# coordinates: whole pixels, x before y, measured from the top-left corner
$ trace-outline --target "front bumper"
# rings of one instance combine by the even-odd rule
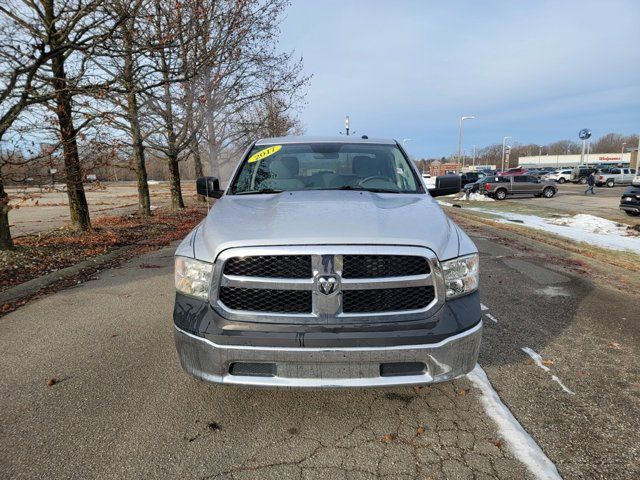
[[[481,320],[473,327],[435,343],[411,345],[399,345],[375,347],[278,347],[219,344],[175,327],[175,341],[179,359],[184,370],[197,378],[216,383],[253,386],[314,388],[323,387],[374,387],[436,383],[449,380],[465,374],[473,369],[477,361],[481,339],[482,325]],[[267,375],[231,374],[234,365],[270,364],[271,372]],[[381,365],[423,365],[422,371],[407,374],[384,374]]]

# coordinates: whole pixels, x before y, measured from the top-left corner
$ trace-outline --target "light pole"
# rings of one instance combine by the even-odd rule
[[[472,162],[472,164],[475,168],[476,158],[476,145],[473,145]]]
[[[622,165],[623,161],[625,145],[628,143],[624,142],[623,141],[621,152],[621,157],[620,162]]]
[[[345,118],[345,128],[346,136],[349,136],[349,126],[350,120],[348,114]]]
[[[461,116],[459,120],[458,144],[458,164],[462,163],[461,162],[461,153],[462,133],[462,125],[464,121],[464,120],[473,119],[476,117],[472,116]]]
[[[503,136],[502,149],[501,169],[503,172],[504,170],[505,151],[506,141],[507,139],[511,139],[513,137],[509,136],[505,136],[504,138]]]
[[[540,167],[541,161],[541,155],[543,146],[541,145],[539,145],[538,166],[539,167]]]

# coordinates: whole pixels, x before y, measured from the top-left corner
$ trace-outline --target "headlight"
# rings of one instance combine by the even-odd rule
[[[178,291],[185,294],[202,299],[207,299],[210,287],[212,274],[212,264],[187,257],[175,256],[175,286]]]
[[[478,253],[443,262],[442,265],[446,294],[447,299],[452,299],[472,292],[477,290],[479,281],[479,260]]]

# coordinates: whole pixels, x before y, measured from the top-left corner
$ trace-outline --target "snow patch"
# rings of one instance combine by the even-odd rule
[[[494,199],[482,194],[480,194],[476,192],[473,192],[469,194],[464,194],[460,196],[457,200],[471,201],[488,202],[492,202],[496,201]]]
[[[524,464],[534,478],[545,480],[560,480],[561,478],[555,466],[538,445],[519,423],[494,390],[485,372],[480,366],[476,365],[474,369],[467,376],[476,388],[480,389],[482,393],[480,400],[488,416],[496,423],[499,432],[512,454]]]
[[[481,305],[480,303],[481,309],[482,311],[486,311],[490,309],[485,305],[481,303]]]
[[[490,214],[499,217],[498,222],[503,223],[518,223],[530,228],[542,230],[576,241],[584,242],[601,247],[616,250],[627,250],[635,253],[640,252],[640,236],[636,235],[625,226],[597,216],[581,214],[563,218],[544,218],[538,216],[499,211],[478,207],[468,207],[467,210]]]
[[[587,214],[577,214],[571,217],[558,218],[548,221],[552,224],[576,228],[586,232],[608,235],[628,235],[628,226],[599,217]]]
[[[542,357],[536,352],[530,348],[528,347],[523,347],[522,350],[530,356],[536,365],[545,371],[549,373],[550,369],[542,363]]]
[[[147,183],[149,185],[157,185],[161,183],[160,181],[154,180],[148,180]]]
[[[548,286],[541,289],[536,289],[535,292],[541,294],[551,297],[568,297],[572,296],[562,287],[556,286]]]
[[[486,315],[487,319],[488,318],[494,322],[494,323],[498,323],[498,320],[492,315],[488,313],[484,315]]]

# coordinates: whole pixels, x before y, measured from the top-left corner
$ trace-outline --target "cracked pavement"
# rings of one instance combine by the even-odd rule
[[[533,478],[511,451],[480,403],[480,393],[466,377],[449,383],[420,388],[409,387],[365,390],[272,390],[213,386],[193,379],[181,371],[174,349],[171,315],[173,299],[172,251],[169,247],[133,260],[118,269],[103,271],[98,279],[35,301],[0,319],[0,476],[7,478],[73,478],[316,479],[514,479]],[[507,246],[495,243],[490,236],[474,232],[482,255],[482,298],[499,322],[486,321],[480,362],[503,401],[566,478],[634,478],[638,472],[638,336],[637,302],[620,297],[614,330],[597,330],[598,310],[610,293]],[[527,345],[554,361],[550,368],[577,393],[568,396],[520,350]],[[539,293],[546,284],[564,289],[569,297]],[[609,341],[620,345],[620,349],[606,347]],[[138,268],[143,262],[160,268]],[[49,378],[58,382],[48,387]]]

